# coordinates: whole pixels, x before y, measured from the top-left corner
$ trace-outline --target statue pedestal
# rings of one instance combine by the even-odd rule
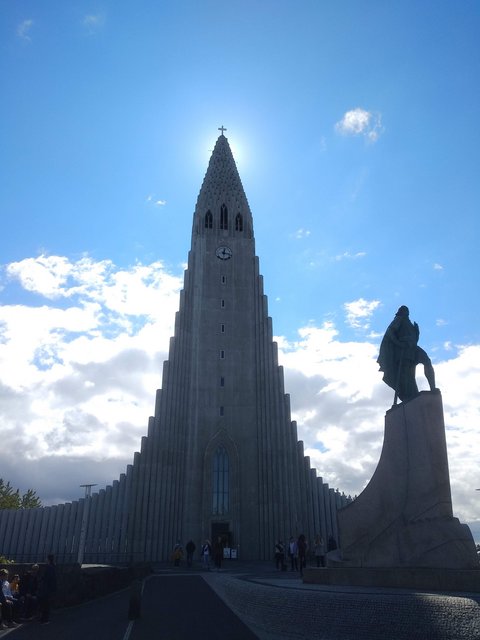
[[[395,406],[386,413],[384,443],[379,463],[371,480],[362,493],[350,504],[338,511],[339,538],[342,560],[335,567],[422,567],[450,569],[479,569],[474,542],[469,528],[453,517],[441,393],[436,391],[421,393],[412,400]]]

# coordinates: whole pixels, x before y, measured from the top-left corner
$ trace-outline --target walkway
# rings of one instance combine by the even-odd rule
[[[422,593],[405,590],[334,587],[319,585],[304,585],[297,573],[277,573],[268,565],[240,565],[232,561],[220,572],[204,572],[199,569],[164,567],[145,581],[141,619],[129,624],[127,618],[129,591],[124,591],[74,608],[54,611],[51,624],[45,627],[33,622],[16,629],[0,632],[1,640],[8,634],[8,640],[47,638],[58,640],[84,640],[89,637],[98,640],[207,640],[305,640],[456,640],[472,640],[480,638],[480,594],[442,594]]]
[[[179,640],[205,639],[212,640],[257,640],[257,636],[231,611],[209,586],[201,575],[161,575],[150,577],[146,582],[142,602],[142,610],[141,619],[134,624],[129,640],[146,640],[152,638]]]

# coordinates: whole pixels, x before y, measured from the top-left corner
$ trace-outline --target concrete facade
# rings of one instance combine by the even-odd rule
[[[217,141],[197,201],[193,221],[191,247],[168,357],[163,369],[162,389],[157,391],[155,413],[149,420],[147,433],[125,474],[106,488],[81,501],[27,512],[0,512],[0,552],[17,560],[34,560],[50,552],[71,560],[78,552],[81,537],[85,542],[84,562],[152,561],[168,559],[177,539],[184,544],[191,538],[199,546],[204,539],[220,536],[242,559],[272,559],[275,541],[304,533],[310,541],[317,533],[337,536],[336,509],[346,503],[346,498],[327,486],[311,467],[291,418],[289,397],[284,391],[283,369],[278,365],[277,351],[255,250],[252,216],[226,136],[222,134]]]

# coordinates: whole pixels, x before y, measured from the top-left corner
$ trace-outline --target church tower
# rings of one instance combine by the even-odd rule
[[[191,249],[168,359],[164,366],[162,390],[158,392],[155,415],[141,453],[137,490],[133,497],[136,513],[131,534],[135,554],[164,557],[177,539],[184,541],[222,537],[228,547],[239,548],[242,558],[270,558],[276,539],[301,533],[307,524],[301,505],[300,469],[298,463],[296,427],[291,421],[289,399],[284,393],[282,369],[278,365],[276,344],[272,340],[272,328],[255,250],[252,214],[228,142],[222,131],[215,146],[197,202],[193,222]]]
[[[278,365],[277,346],[272,339],[272,325],[255,250],[252,214],[223,127],[210,160],[194,213],[191,248],[168,360],[164,365],[162,390],[158,391],[155,414],[138,460],[138,479],[132,497],[135,514],[128,534],[134,555],[165,559],[175,541],[216,539],[220,536],[228,547],[238,549],[243,559],[271,558],[276,540],[305,533],[336,533],[336,518],[329,508],[333,500],[334,512],[341,501],[338,493],[323,495],[325,487],[304,457],[302,444],[297,442],[296,424],[291,421],[289,398],[284,391],[283,369]],[[319,516],[322,511],[330,511],[327,517]]]
[[[222,540],[224,546],[235,550],[241,559],[271,559],[276,541],[303,533],[311,542],[316,534],[337,536],[337,509],[346,503],[346,498],[327,486],[316,474],[297,439],[296,423],[291,421],[289,397],[284,391],[284,377],[278,359],[255,249],[252,214],[230,148],[222,126],[200,191],[193,219],[191,247],[168,357],[163,369],[162,389],[157,391],[154,417],[149,418],[148,431],[125,474],[92,496],[71,503],[14,513],[0,512],[0,535],[4,535],[2,552],[16,558],[42,559],[46,552],[54,552],[59,562],[81,557],[84,562],[136,562],[168,560],[175,542],[193,540],[199,548],[203,540]]]

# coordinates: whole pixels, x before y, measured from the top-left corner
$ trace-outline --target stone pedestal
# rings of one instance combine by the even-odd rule
[[[413,400],[395,406],[386,413],[384,442],[379,464],[370,482],[362,493],[351,504],[338,511],[339,538],[343,567],[419,567],[465,569],[479,568],[474,542],[469,528],[453,517],[441,393],[436,392],[422,392]]]

